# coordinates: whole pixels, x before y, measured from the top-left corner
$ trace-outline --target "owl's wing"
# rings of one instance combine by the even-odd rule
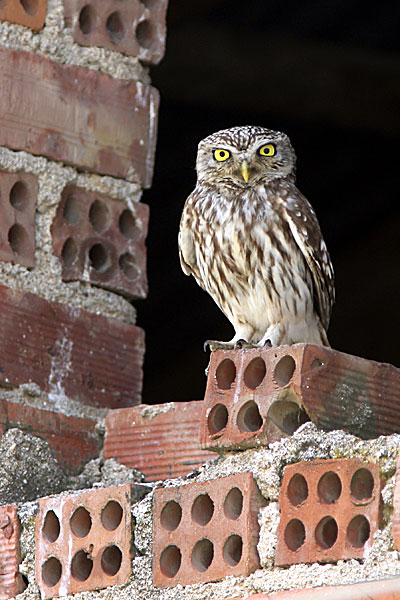
[[[285,202],[286,214],[291,232],[307,263],[312,275],[313,281],[315,306],[324,328],[328,328],[335,297],[334,278],[334,271],[326,245],[323,239],[319,224],[314,211],[307,199],[296,189],[296,193],[291,193],[290,198]]]
[[[197,278],[199,274],[196,257],[195,246],[194,233],[192,225],[194,220],[190,218],[191,212],[191,196],[189,196],[187,200],[181,217],[180,226],[178,237],[179,255],[182,269],[186,275],[193,275]]]

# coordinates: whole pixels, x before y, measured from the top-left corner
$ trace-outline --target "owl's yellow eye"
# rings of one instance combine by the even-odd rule
[[[228,150],[224,149],[215,149],[213,153],[215,159],[220,162],[227,160],[230,156],[230,152]]]
[[[266,144],[262,146],[258,149],[258,151],[259,155],[264,156],[274,156],[276,152],[276,149],[274,144]]]

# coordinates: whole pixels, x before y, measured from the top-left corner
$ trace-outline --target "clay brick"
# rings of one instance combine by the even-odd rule
[[[106,459],[113,458],[125,465],[139,469],[146,477],[147,481],[155,481],[187,475],[208,460],[215,458],[215,453],[200,450],[198,434],[203,401],[198,401],[170,403],[166,405],[143,406],[109,411],[106,418],[106,429],[104,451]],[[177,436],[180,437],[177,445]]]
[[[380,435],[388,435],[400,431],[400,370],[390,365],[364,359],[339,352],[330,348],[307,344],[297,344],[264,349],[220,350],[212,353],[201,426],[201,446],[212,449],[249,447],[268,443],[292,434],[304,420],[308,420],[304,413],[319,427],[326,430],[343,429],[364,438],[374,438]]]
[[[259,560],[257,546],[259,535],[258,514],[261,506],[265,504],[251,473],[248,472],[202,483],[194,483],[177,487],[159,488],[154,491],[153,522],[153,584],[159,587],[165,587],[209,582],[231,575],[248,575],[259,567]]]
[[[19,542],[20,530],[20,526],[16,506],[9,505],[7,506],[0,506],[0,600],[11,598],[22,592],[26,587],[23,581],[22,576],[19,572],[19,565],[21,561]]]
[[[146,259],[145,239],[147,234],[149,210],[147,205],[137,203],[128,208],[125,202],[118,200],[74,186],[69,186],[64,189],[52,228],[53,244],[54,252],[63,264],[62,277],[64,281],[80,280],[89,282],[131,298],[145,298],[147,294]]]
[[[16,150],[23,150],[103,174],[124,178],[137,176],[144,188],[151,186],[157,129],[158,93],[156,89],[139,83],[116,79],[90,69],[54,63],[46,58],[23,51],[0,48],[0,145]]]
[[[59,394],[65,393],[67,397],[92,406],[118,408],[137,404],[141,401],[142,369],[144,350],[144,337],[142,329],[115,319],[110,319],[65,305],[48,301],[33,294],[15,291],[0,285],[0,384],[15,386],[34,381],[43,391]]]
[[[4,0],[0,6],[0,21],[8,21],[15,24],[22,25],[37,31],[43,28],[46,16],[47,6],[47,0]]]
[[[38,190],[38,181],[36,176],[26,173],[16,173],[0,172],[0,260],[20,264],[26,267],[33,267],[35,263],[35,212]]]
[[[74,41],[84,46],[101,46],[132,56],[136,56],[146,64],[157,64],[164,55],[166,32],[166,13],[168,0],[157,0],[153,2],[142,2],[138,0],[133,0],[124,3],[117,0],[105,0],[100,3],[86,0],[64,0],[66,25],[72,28]]]
[[[392,535],[396,549],[400,551],[400,454],[397,461],[395,477],[395,482],[393,502],[393,508]]]
[[[7,429],[16,427],[46,440],[54,451],[57,461],[65,471],[74,472],[79,472],[87,461],[98,456],[102,448],[101,440],[96,430],[97,421],[95,419],[70,416],[41,409],[37,407],[11,402],[0,397],[0,438]]]
[[[36,580],[39,586],[42,598],[46,598],[102,588],[113,585],[123,585],[127,580],[131,570],[130,550],[131,538],[130,489],[129,484],[116,487],[101,488],[76,494],[60,495],[39,499],[39,513],[36,520],[36,553],[35,560]]]
[[[278,529],[278,542],[275,559],[275,564],[279,566],[311,562],[330,562],[353,558],[362,559],[368,556],[372,542],[373,535],[379,526],[381,501],[381,485],[378,465],[363,462],[358,459],[330,459],[326,460],[296,463],[285,468],[279,499],[281,517]]]

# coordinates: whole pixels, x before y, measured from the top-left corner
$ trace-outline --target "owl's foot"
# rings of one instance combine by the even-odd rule
[[[206,351],[208,346],[212,352],[219,349],[226,349],[224,350],[234,349],[235,345],[231,342],[224,342],[212,340],[206,340],[203,347],[205,352]]]
[[[256,348],[259,346],[256,344],[254,344],[243,339],[240,339],[235,342],[234,347],[236,349],[249,349]]]

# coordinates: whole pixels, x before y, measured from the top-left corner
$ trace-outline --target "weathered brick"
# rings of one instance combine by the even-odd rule
[[[46,16],[47,6],[47,0],[2,0],[0,7],[0,21],[7,21],[28,27],[36,31],[43,28]]]
[[[48,301],[33,294],[14,291],[4,286],[0,286],[0,381],[3,385],[14,386],[33,381],[44,391],[59,394],[92,406],[116,408],[137,404],[141,401],[142,369],[144,350],[144,339],[143,330],[115,319],[110,319],[65,305]]]
[[[125,202],[118,200],[74,186],[69,186],[64,189],[52,228],[53,248],[63,266],[62,277],[64,281],[79,280],[89,282],[132,298],[145,298],[147,294],[146,257],[145,239],[147,234],[149,211],[148,206],[141,203],[135,203],[128,208]]]
[[[203,483],[193,483],[177,487],[157,488],[154,493],[153,520],[153,584],[159,587],[203,583],[223,578],[230,575],[247,575],[260,567],[257,546],[259,535],[258,514],[261,507],[265,504],[251,473],[242,473]]]
[[[73,494],[48,497],[39,499],[39,513],[36,520],[36,554],[35,559],[36,579],[39,586],[42,598],[46,598],[102,588],[107,586],[124,584],[128,579],[131,568],[130,552],[131,536],[130,485],[126,484],[121,486],[104,488]]]
[[[400,552],[400,454],[397,461],[395,477],[395,482],[393,502],[393,511],[392,532],[392,536],[396,547]]]
[[[46,58],[23,51],[0,48],[0,145],[41,155],[96,172],[124,178],[137,177],[143,187],[150,187],[153,169],[157,127],[158,93],[156,89],[139,83],[116,79],[90,69],[54,63]]]
[[[371,547],[373,535],[380,525],[381,493],[381,485],[379,473],[379,465],[365,463],[358,459],[329,459],[325,460],[297,463],[286,467],[279,496],[280,518],[275,564],[279,566],[311,562],[334,562],[340,560],[353,558],[362,559],[367,557]]]
[[[74,41],[85,46],[102,46],[132,56],[138,56],[141,61],[151,64],[157,64],[164,55],[166,32],[166,13],[168,0],[157,0],[153,2],[142,2],[138,0],[123,3],[116,0],[107,0],[100,2],[91,2],[87,0],[64,0],[66,24],[72,28]]]
[[[191,402],[180,402],[151,406],[139,406],[131,408],[112,410],[108,412],[106,419],[106,430],[104,450],[105,458],[114,458],[123,464],[139,469],[146,477],[147,481],[155,481],[187,475],[208,460],[215,458],[215,454],[200,449],[198,435],[203,401],[193,401]],[[180,437],[177,445],[177,436]]]
[[[20,264],[26,267],[33,267],[35,263],[35,212],[38,190],[38,182],[37,177],[31,174],[21,172],[17,173],[0,172],[0,260]]]
[[[17,513],[17,506],[7,505],[9,506],[0,506],[0,599],[3,600],[14,597],[25,589],[25,585],[23,581],[22,576],[19,572],[19,565],[21,561],[19,541],[20,533],[20,525]]]

